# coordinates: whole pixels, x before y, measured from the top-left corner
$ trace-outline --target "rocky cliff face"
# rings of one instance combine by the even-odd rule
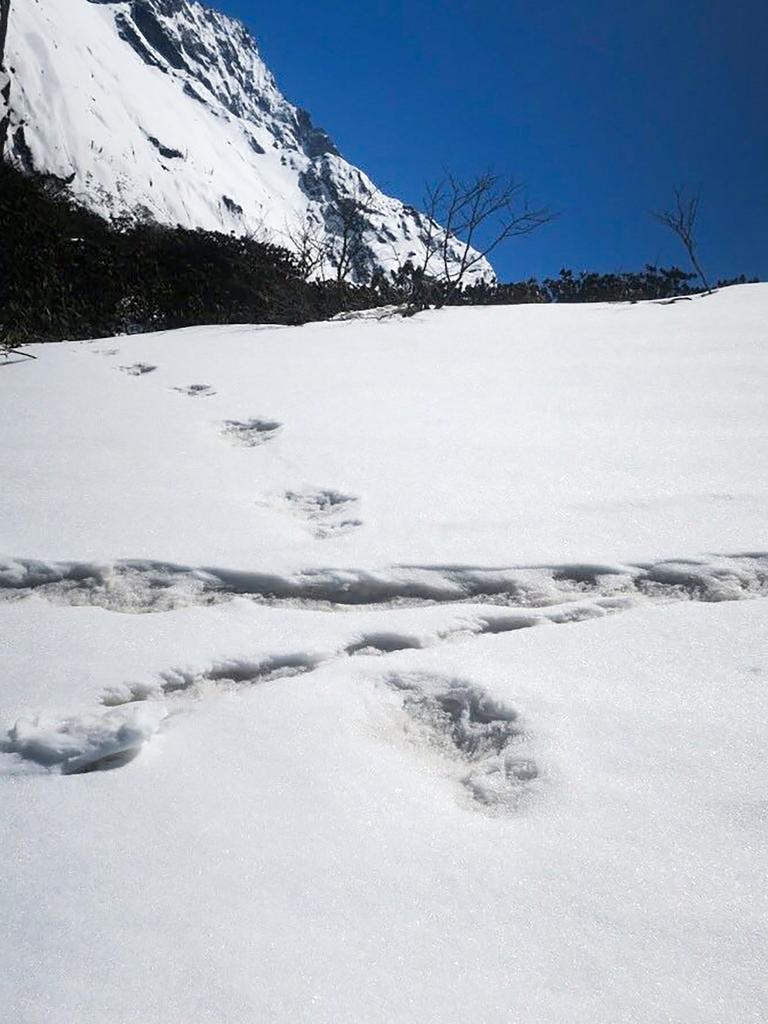
[[[4,59],[10,0],[0,0],[0,159],[2,159],[9,125],[10,77],[5,69]]]
[[[345,161],[326,132],[313,123],[309,114],[284,99],[246,26],[193,0],[12,0],[5,60],[12,81],[6,158],[26,171],[48,173],[62,179],[82,202],[105,216],[143,217],[170,224],[263,235],[290,248],[302,232],[323,240],[327,249],[324,272],[329,274],[342,257],[345,214],[352,204],[360,213],[359,239],[349,275],[360,280],[377,267],[386,271],[423,254],[421,214],[380,191],[365,174]],[[474,276],[492,276],[489,265],[483,262]]]

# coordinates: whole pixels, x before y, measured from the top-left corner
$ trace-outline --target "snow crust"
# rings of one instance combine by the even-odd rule
[[[768,519],[765,331],[768,287],[746,286],[672,305],[447,310],[414,318],[339,322],[287,329],[213,328],[33,348],[38,360],[0,363],[0,657],[0,870],[2,877],[0,1004],[9,1020],[61,1024],[231,1022],[589,1024],[756,1024],[765,1017],[767,964]]]

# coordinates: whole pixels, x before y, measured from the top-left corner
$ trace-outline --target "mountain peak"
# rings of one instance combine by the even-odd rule
[[[423,219],[417,211],[380,191],[363,172],[346,162],[327,132],[314,124],[309,113],[283,97],[247,26],[194,0],[28,0],[12,7],[4,61],[11,74],[10,124],[5,158],[28,172],[42,172],[66,181],[77,199],[105,217],[131,216],[184,227],[257,235],[290,247],[298,231],[320,232],[329,247],[328,273],[340,258],[343,205],[358,202],[363,225],[361,249],[351,269],[350,278],[361,280],[376,270],[388,271],[423,257]],[[474,279],[493,276],[484,260],[475,267]]]

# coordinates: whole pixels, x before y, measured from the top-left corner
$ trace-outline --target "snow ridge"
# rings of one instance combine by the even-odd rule
[[[336,609],[375,606],[433,605],[466,602],[527,608],[545,607],[591,598],[667,603],[683,600],[716,602],[768,596],[768,553],[755,553],[707,558],[670,560],[640,565],[570,565],[497,568],[402,566],[374,571],[344,568],[308,569],[291,575],[137,560],[122,560],[109,564],[12,559],[0,560],[0,600],[20,600],[34,593],[60,604],[92,605],[117,612],[141,613],[222,602],[240,596],[269,604]],[[324,519],[336,510],[319,505],[318,495],[304,495],[318,530],[343,529],[350,522],[345,519]],[[335,498],[352,500],[328,491]]]
[[[738,557],[664,562],[644,567],[564,567],[498,571],[454,570],[454,579],[432,584],[431,596],[401,595],[378,607],[380,629],[357,629],[354,616],[347,617],[347,638],[326,649],[300,650],[216,662],[203,670],[178,667],[165,671],[153,681],[129,682],[103,689],[100,695],[101,710],[63,717],[46,714],[17,719],[0,741],[0,753],[16,755],[11,772],[45,769],[68,775],[115,769],[129,763],[165,724],[173,709],[188,709],[192,703],[265,683],[292,678],[352,658],[383,658],[389,665],[393,656],[548,625],[571,625],[625,612],[646,603],[667,604],[678,601],[723,602],[768,596],[768,555],[747,555]],[[492,813],[513,813],[540,783],[541,770],[531,751],[531,736],[516,710],[499,701],[472,681],[398,670],[381,677],[386,687],[396,695],[405,735],[412,746],[438,755],[473,803]],[[166,611],[187,605],[232,599],[233,591],[216,591],[212,571],[146,565],[116,582],[107,568],[16,561],[0,565],[0,597],[22,597],[36,592],[68,605],[92,604],[118,612]],[[433,604],[446,606],[446,621],[402,629],[392,620],[409,605],[421,615]],[[295,608],[320,607],[311,598],[294,598]],[[240,585],[239,595],[266,597]],[[327,607],[338,615],[345,607],[336,602]],[[483,602],[501,603],[505,608],[489,607]]]

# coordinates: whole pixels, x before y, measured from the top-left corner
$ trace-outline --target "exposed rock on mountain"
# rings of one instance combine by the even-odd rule
[[[362,279],[376,269],[390,270],[423,254],[421,214],[381,192],[366,175],[343,159],[328,134],[281,94],[248,29],[238,21],[189,0],[12,0],[5,59],[11,92],[6,158],[25,171],[47,173],[69,183],[74,196],[104,216],[128,216],[240,234],[254,233],[295,248],[298,234],[310,232],[330,249],[324,270],[328,274],[343,256],[346,211],[352,203],[360,215],[360,237],[350,260],[349,279]],[[485,260],[476,266],[474,278],[493,274]]]

